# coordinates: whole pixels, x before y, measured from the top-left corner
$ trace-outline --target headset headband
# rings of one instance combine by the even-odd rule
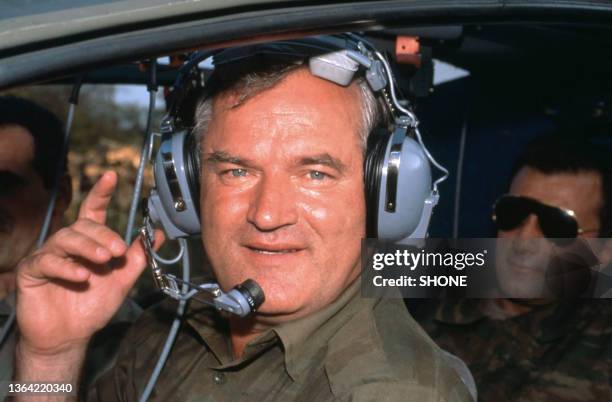
[[[387,86],[388,80],[381,61],[376,59],[374,54],[375,50],[370,43],[350,33],[336,35],[318,36],[292,40],[286,40],[224,49],[210,50],[194,53],[181,68],[174,83],[168,111],[162,121],[161,132],[175,132],[181,129],[185,128],[178,117],[187,95],[200,83],[198,64],[212,56],[215,69],[220,68],[224,65],[260,56],[265,57],[272,57],[289,62],[298,62],[309,61],[311,74],[344,86],[349,84],[361,65],[366,71],[365,76],[373,92],[377,93]],[[201,87],[206,91],[216,79],[214,71]],[[385,103],[389,113],[393,114],[394,108],[387,96]]]
[[[206,88],[214,88],[216,72],[202,85],[197,64],[212,56],[215,68],[260,56],[270,56],[281,61],[308,62],[310,72],[316,76],[343,86],[349,85],[355,74],[361,70],[371,90],[382,98],[390,115],[394,117],[394,129],[382,136],[382,143],[374,146],[375,152],[368,149],[365,164],[366,204],[368,208],[368,237],[377,237],[397,241],[402,239],[426,237],[430,216],[438,200],[437,184],[447,177],[442,177],[432,184],[430,162],[448,173],[431,156],[422,142],[417,126],[418,122],[412,112],[401,105],[395,95],[395,83],[388,62],[374,47],[352,34],[321,36],[195,53],[182,67],[175,82],[169,110],[162,123],[162,144],[155,163],[156,189],[152,193],[148,203],[152,220],[162,224],[170,238],[183,237],[199,233],[199,153],[195,152],[194,137],[180,119],[180,112],[188,93],[196,86],[203,86],[206,96]],[[411,140],[414,135],[418,141]]]

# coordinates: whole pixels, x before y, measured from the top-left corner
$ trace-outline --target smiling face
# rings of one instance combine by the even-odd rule
[[[291,73],[272,88],[258,94],[235,108],[235,97],[230,94],[222,95],[215,100],[213,116],[202,141],[201,214],[203,243],[219,283],[226,290],[249,278],[254,279],[263,289],[266,299],[258,313],[276,321],[292,319],[314,312],[333,301],[360,273],[360,242],[365,233],[365,207],[363,183],[363,154],[358,134],[361,111],[359,93],[355,85],[345,88],[312,76],[306,69],[300,69]]]
[[[530,167],[522,167],[512,181],[509,193],[512,195],[528,197],[548,205],[573,210],[579,227],[585,231],[580,237],[597,237],[600,226],[599,212],[603,204],[602,182],[599,174],[595,172],[561,173],[546,174]],[[500,243],[497,255],[497,271],[502,289],[509,295],[528,298],[541,295],[544,290],[545,273],[553,253],[553,244],[547,241],[533,241],[534,238],[544,238],[537,216],[531,214],[517,228],[507,231],[498,231],[497,237],[513,239],[508,242]]]

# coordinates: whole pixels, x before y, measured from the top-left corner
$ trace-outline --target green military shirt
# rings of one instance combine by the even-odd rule
[[[359,284],[355,283],[332,304],[317,312],[301,319],[274,327],[249,343],[241,357],[233,358],[227,322],[210,308],[190,309],[150,400],[155,401],[328,401],[470,401],[471,397],[456,373],[447,363],[440,350],[413,320],[400,300],[386,299],[382,300],[364,299],[359,294]],[[159,307],[149,311],[135,324],[122,345],[118,362],[88,393],[87,400],[112,401],[136,401],[144,389],[166,339],[175,308],[171,303],[163,303]]]
[[[448,301],[414,314],[430,335],[440,346],[463,359],[472,371],[478,388],[479,400],[489,402],[519,401],[598,402],[612,401],[612,304],[607,300],[578,300],[538,307],[526,314],[504,319],[491,319],[492,313],[485,315],[489,301],[471,299],[452,302]]]

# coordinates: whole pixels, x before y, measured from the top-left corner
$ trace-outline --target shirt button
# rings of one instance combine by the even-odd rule
[[[213,380],[215,384],[220,385],[224,383],[225,381],[225,376],[223,373],[219,373],[217,372],[213,374]]]

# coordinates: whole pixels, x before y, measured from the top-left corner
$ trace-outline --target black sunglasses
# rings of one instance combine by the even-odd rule
[[[520,226],[529,215],[533,214],[537,216],[540,228],[545,237],[550,238],[574,238],[583,233],[598,230],[594,229],[585,230],[580,228],[575,217],[575,213],[571,210],[548,205],[542,203],[534,199],[521,196],[503,195],[493,204],[493,220],[499,230],[506,231],[514,229]]]

